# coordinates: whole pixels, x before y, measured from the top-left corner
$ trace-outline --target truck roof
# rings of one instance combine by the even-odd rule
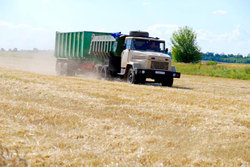
[[[164,42],[166,41],[155,38],[139,37],[133,37],[129,36],[125,38],[128,39],[139,39],[148,40],[152,40],[157,41]]]

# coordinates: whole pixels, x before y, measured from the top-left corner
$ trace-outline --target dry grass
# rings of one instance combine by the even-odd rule
[[[43,75],[0,68],[0,143],[11,150],[17,150],[24,155],[29,166],[103,166],[107,165],[112,166],[195,166],[248,166],[250,162],[250,120],[249,112],[250,106],[250,81],[183,75],[181,79],[175,80],[173,88],[145,85],[131,85],[126,83],[113,81],[113,82],[79,78],[62,77]]]
[[[24,167],[28,165],[25,159],[20,157],[18,150],[16,150],[12,151],[7,148],[0,145],[0,166],[16,167],[16,166],[20,167]]]
[[[250,67],[250,64],[244,64],[230,63],[220,63],[216,65],[226,67],[233,68],[241,68]]]

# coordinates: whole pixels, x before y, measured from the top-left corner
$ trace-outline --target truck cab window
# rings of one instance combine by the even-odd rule
[[[165,44],[164,43],[160,43],[160,52],[165,52]]]
[[[132,49],[135,50],[147,51],[160,52],[164,53],[165,49],[165,43],[161,41],[151,40],[137,39],[133,39],[132,44]]]
[[[135,50],[146,50],[147,49],[147,45],[148,41],[146,40],[134,39],[133,41],[133,45],[132,49]]]
[[[126,40],[126,49],[131,49],[131,39],[127,39],[129,40]]]

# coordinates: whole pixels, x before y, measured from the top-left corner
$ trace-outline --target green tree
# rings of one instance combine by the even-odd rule
[[[197,62],[201,60],[202,53],[200,52],[200,48],[197,43],[197,34],[190,28],[186,26],[182,28],[181,28],[177,31],[173,33],[171,40],[172,46],[172,51],[173,59],[178,62],[183,62],[188,63],[193,62]]]

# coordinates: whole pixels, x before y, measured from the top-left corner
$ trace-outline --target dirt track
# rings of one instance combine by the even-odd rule
[[[201,165],[232,166],[249,165],[250,154],[249,150],[250,122],[249,110],[250,106],[250,81],[183,75],[181,79],[175,80],[173,88],[145,85],[132,85],[121,82],[113,82],[90,79],[52,76],[54,75],[43,75],[4,68],[0,68],[0,143],[11,150],[17,149],[25,158],[31,166],[42,165],[57,165],[61,166],[68,165],[78,166],[83,164],[88,165],[117,165],[134,166]]]

